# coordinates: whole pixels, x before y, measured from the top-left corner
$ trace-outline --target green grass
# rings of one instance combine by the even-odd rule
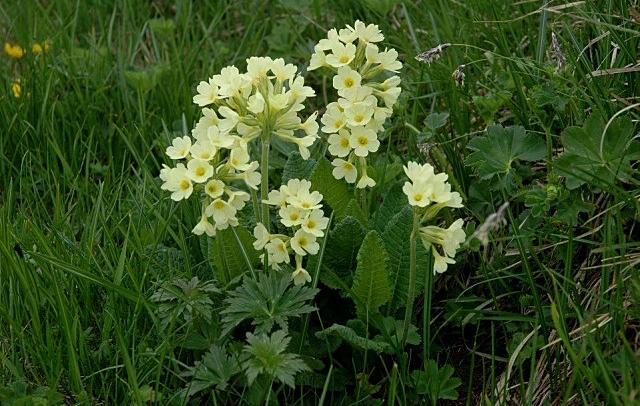
[[[439,365],[450,364],[461,379],[459,404],[492,404],[518,398],[524,403],[629,404],[640,402],[640,286],[639,179],[636,173],[629,181],[584,186],[570,198],[589,205],[568,224],[557,219],[555,203],[535,216],[523,197],[538,184],[546,191],[563,183],[552,173],[553,159],[562,152],[561,133],[567,126],[581,125],[589,114],[599,111],[606,119],[638,101],[640,72],[626,72],[589,77],[591,71],[626,67],[637,63],[639,2],[632,0],[587,1],[562,9],[563,2],[429,1],[208,1],[6,1],[0,5],[0,36],[29,50],[33,41],[51,40],[50,52],[36,57],[30,52],[19,61],[1,55],[0,78],[0,401],[9,405],[21,392],[71,403],[148,404],[151,389],[164,397],[159,404],[182,403],[178,392],[189,384],[182,372],[201,358],[203,352],[179,347],[180,325],[163,332],[151,296],[162,282],[176,276],[212,279],[212,272],[200,239],[189,232],[200,214],[196,206],[171,202],[157,179],[162,163],[170,163],[163,151],[173,136],[191,129],[200,112],[191,101],[197,83],[230,63],[242,66],[249,55],[267,55],[305,66],[315,43],[330,28],[360,20],[381,25],[387,46],[397,48],[402,62],[403,95],[386,130],[378,170],[398,159],[435,162],[465,198],[464,218],[477,226],[505,200],[511,201],[506,225],[494,233],[488,248],[473,243],[457,258],[459,265],[435,281],[431,313],[431,354]],[[369,353],[364,358],[345,347],[324,361],[323,379],[314,389],[273,389],[282,404],[340,403],[342,393],[331,390],[335,376],[360,373],[357,386],[362,402],[410,403],[407,361]],[[522,170],[527,182],[508,192],[492,190],[465,163],[467,142],[493,123],[522,126],[546,141],[547,161]],[[427,155],[423,151],[424,119],[429,113],[449,111],[450,122],[426,142],[435,144]],[[556,75],[549,52],[552,31],[558,35],[567,59],[567,69]],[[310,109],[322,109],[331,83],[315,72],[306,77],[318,94]],[[315,303],[320,309],[309,317],[314,330],[334,319],[330,296]],[[455,44],[430,66],[413,60],[416,54],[443,42]],[[567,105],[555,110],[531,95],[535,87],[551,86],[545,100],[557,96]],[[209,394],[218,403],[253,399],[236,388]],[[482,114],[485,101],[502,90],[510,94],[493,112]],[[450,75],[460,64],[466,64],[466,87],[456,87]],[[150,27],[161,17],[175,24],[169,35]],[[422,296],[415,302],[416,325],[422,325]],[[23,96],[14,98],[9,87],[19,78]],[[622,114],[637,123],[640,111],[637,105]],[[383,187],[373,190],[372,207],[384,198]],[[271,159],[278,172],[287,158],[279,154]],[[417,359],[421,346],[407,355]],[[540,13],[542,2],[552,9]]]

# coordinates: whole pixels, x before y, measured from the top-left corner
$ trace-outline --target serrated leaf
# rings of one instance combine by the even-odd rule
[[[387,264],[387,254],[382,240],[379,234],[375,231],[370,231],[365,237],[358,253],[357,260],[358,263],[351,292],[358,314],[363,315],[377,313],[380,306],[388,302],[391,297],[391,292]]]
[[[462,381],[458,377],[453,377],[454,370],[450,365],[446,365],[440,370],[434,360],[428,360],[425,364],[425,371],[419,370],[413,371],[411,375],[413,380],[416,393],[428,396],[431,400],[432,404],[436,404],[437,400],[443,399],[448,400],[456,400],[458,397],[457,387],[461,385]]]
[[[219,390],[225,390],[232,377],[240,372],[240,366],[236,358],[230,355],[222,348],[214,344],[194,368],[185,375],[194,377],[188,388],[188,395],[191,396],[201,391],[215,386]]]
[[[252,246],[253,240],[252,234],[242,227],[236,227],[235,230],[242,245],[242,248],[239,244],[231,229],[218,230],[215,237],[209,242],[209,254],[215,267],[217,279],[224,284],[228,283],[234,278],[240,276],[248,271],[247,263],[241,251],[242,249],[246,252],[253,267],[260,265],[259,254]]]
[[[490,179],[497,175],[510,176],[513,169],[512,164],[516,161],[522,160],[527,161],[535,161],[544,158],[546,149],[546,144],[540,137],[534,134],[527,134],[525,129],[519,126],[507,127],[498,126],[487,126],[487,135],[475,137],[469,143],[467,147],[473,151],[466,159],[466,164],[472,166],[482,179]]]
[[[270,336],[262,334],[261,335],[247,334],[247,339],[248,345],[245,346],[243,351],[250,356],[242,363],[250,386],[259,374],[266,374],[293,388],[295,383],[294,378],[297,373],[311,369],[295,354],[285,352],[290,340],[285,331],[281,330],[275,332]]]
[[[389,260],[388,268],[391,291],[391,295],[390,304],[393,309],[397,309],[406,305],[409,287],[410,250],[409,239],[413,225],[413,216],[412,209],[407,206],[391,218],[382,236],[384,244]],[[427,251],[421,243],[418,243],[416,249],[416,296],[419,295],[424,286],[425,272],[429,267]]]
[[[293,152],[288,158],[285,164],[282,174],[282,184],[286,184],[291,179],[309,179],[309,178],[313,172],[317,162],[313,159],[304,160],[298,152]]]
[[[568,189],[574,189],[585,183],[589,183],[604,188],[611,186],[616,179],[623,182],[629,181],[633,173],[631,162],[640,158],[640,142],[634,139],[633,125],[630,120],[623,118],[615,119],[605,133],[605,121],[601,116],[594,114],[587,119],[583,127],[567,127],[560,137],[565,150],[554,162],[554,168],[558,175],[565,177]]]
[[[316,333],[317,338],[324,338],[330,335],[338,336],[354,347],[364,350],[370,350],[379,353],[391,351],[391,346],[387,343],[366,338],[359,335],[352,328],[338,324],[334,324],[328,328]]]
[[[343,215],[345,216],[350,216],[358,220],[363,227],[366,227],[368,223],[368,220],[366,215],[360,206],[355,199],[351,199]]]
[[[340,221],[333,230],[329,231],[325,254],[323,259],[324,267],[329,269],[336,276],[340,279],[341,283],[336,286],[330,274],[325,272],[321,272],[321,280],[328,286],[335,289],[345,286],[351,286],[353,275],[353,271],[357,264],[356,260],[361,243],[365,236],[365,231],[358,220],[348,215]]]
[[[308,304],[315,296],[319,290],[310,287],[292,285],[290,275],[273,272],[267,274],[260,272],[255,280],[249,277],[245,277],[242,284],[235,289],[225,300],[226,308],[221,311],[223,326],[222,337],[227,334],[244,320],[251,319],[257,333],[268,333],[276,323],[285,332],[287,328],[287,320],[292,317],[297,317],[317,309]]]
[[[402,183],[397,183],[390,188],[390,190],[384,196],[383,201],[375,212],[371,221],[371,228],[382,234],[387,225],[392,218],[406,207],[408,206],[408,201],[406,196],[402,191]]]
[[[310,179],[312,185],[312,189],[320,192],[323,196],[323,200],[326,201],[336,214],[337,217],[343,217],[350,201],[353,197],[344,181],[335,179],[332,174],[333,167],[326,158],[321,158],[318,162]]]

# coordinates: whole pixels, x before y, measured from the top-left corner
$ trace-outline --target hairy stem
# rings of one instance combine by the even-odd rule
[[[414,208],[413,217],[413,226],[409,241],[410,247],[410,258],[409,281],[408,293],[404,319],[402,340],[403,346],[406,345],[406,341],[408,333],[409,325],[411,321],[413,308],[413,303],[416,287],[416,254],[417,240],[420,222],[420,215],[417,209]]]

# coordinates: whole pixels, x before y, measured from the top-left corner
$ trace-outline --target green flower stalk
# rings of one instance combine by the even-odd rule
[[[459,192],[451,192],[451,186],[447,181],[448,176],[443,173],[435,174],[433,167],[428,164],[420,165],[414,162],[410,162],[403,168],[411,182],[404,182],[403,191],[413,209],[413,226],[409,241],[410,251],[409,286],[403,326],[403,341],[406,342],[406,338],[413,311],[413,303],[416,289],[417,243],[419,238],[430,256],[429,260],[433,265],[433,274],[429,271],[425,282],[425,311],[424,330],[425,359],[429,357],[430,335],[430,318],[433,275],[437,273],[442,273],[446,271],[448,264],[453,264],[456,251],[464,241],[466,237],[462,229],[463,219],[458,219],[446,229],[433,225],[421,225],[435,219],[440,210],[446,207],[457,208],[463,207]],[[437,247],[443,250],[444,255],[441,255]]]

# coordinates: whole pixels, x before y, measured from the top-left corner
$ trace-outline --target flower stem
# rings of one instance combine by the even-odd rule
[[[270,139],[270,134],[268,129],[263,136],[261,142],[261,202],[262,214],[260,220],[269,233],[270,231],[269,207],[267,203],[269,190],[268,187],[269,161]],[[264,256],[264,267],[265,273],[269,268],[268,252],[265,249]]]
[[[433,258],[431,249],[427,252],[428,266],[425,272],[424,300],[423,319],[423,360],[426,366],[426,361],[430,359],[430,350],[431,336],[430,331],[431,313],[432,291],[434,277],[433,270]]]
[[[413,303],[416,287],[416,256],[417,240],[421,217],[417,209],[414,208],[413,217],[413,226],[409,241],[410,247],[410,259],[409,280],[409,284],[404,318],[402,342],[404,347],[406,344],[409,326],[412,318]]]

